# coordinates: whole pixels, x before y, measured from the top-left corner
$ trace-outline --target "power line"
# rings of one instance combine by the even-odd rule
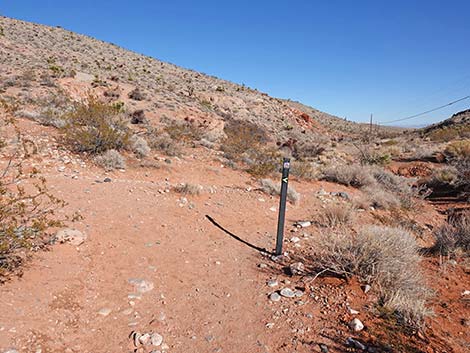
[[[446,104],[426,111],[421,113],[420,113],[410,116],[394,120],[382,122],[379,122],[379,124],[387,124],[411,119],[430,113],[444,108],[450,106],[459,102],[470,98],[470,95],[464,97]]]

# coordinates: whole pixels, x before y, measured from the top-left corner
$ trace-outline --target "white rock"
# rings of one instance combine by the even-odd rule
[[[141,279],[133,278],[135,279],[129,279],[128,282],[134,286],[137,292],[141,293],[145,293],[150,291],[153,290],[154,286],[155,285],[151,282]]]
[[[267,285],[272,288],[278,286],[278,281],[276,280],[268,280]]]
[[[276,292],[274,292],[270,294],[269,299],[274,302],[277,302],[281,300],[281,296]]]
[[[366,284],[363,288],[364,293],[367,293],[371,290],[371,286],[367,284],[367,286]]]
[[[465,290],[462,292],[462,296],[465,296],[470,295],[470,290]]]
[[[99,315],[104,316],[108,316],[112,311],[112,309],[108,308],[103,308],[98,311],[98,313]]]
[[[291,240],[291,242],[296,243],[297,243],[301,240],[300,239],[299,237],[292,237]]]
[[[295,292],[291,290],[292,289],[286,287],[286,288],[281,289],[280,294],[282,296],[288,298],[292,298],[296,296]]]
[[[354,315],[360,314],[358,313],[360,312],[351,308],[348,308],[348,310],[349,314]]]
[[[301,227],[302,228],[306,228],[311,226],[313,224],[309,221],[299,221],[301,222],[297,222],[297,226]]]
[[[151,336],[149,333],[145,333],[140,336],[138,340],[139,340],[139,341],[142,345],[146,345],[150,344]]]
[[[60,242],[61,243],[69,242],[71,245],[76,246],[80,246],[87,238],[86,234],[85,234],[78,230],[69,228],[64,229],[60,230],[56,233],[56,240]]]
[[[154,346],[160,346],[163,342],[163,336],[157,333],[153,333],[152,335],[151,333],[151,344]]]
[[[356,332],[358,332],[364,329],[364,326],[362,322],[357,318],[356,318],[352,320],[349,325],[352,330]]]

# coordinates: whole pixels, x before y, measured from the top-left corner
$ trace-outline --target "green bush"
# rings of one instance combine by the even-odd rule
[[[101,102],[95,97],[90,95],[85,103],[77,103],[72,111],[64,116],[65,125],[62,129],[63,135],[63,141],[65,145],[75,152],[84,152],[92,154],[100,154],[110,149],[119,150],[123,149],[128,146],[130,135],[126,120],[124,118],[114,106]]]

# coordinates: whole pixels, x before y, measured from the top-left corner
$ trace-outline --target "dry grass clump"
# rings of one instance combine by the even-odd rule
[[[135,135],[133,135],[130,139],[130,148],[135,155],[139,158],[143,158],[149,155],[149,154],[151,150],[147,142],[143,137]]]
[[[192,144],[196,141],[199,141],[203,136],[203,130],[195,124],[188,121],[184,121],[180,122],[175,120],[168,120],[164,128],[164,132],[166,132],[172,140],[176,141],[181,144]]]
[[[117,151],[112,149],[113,150],[108,150],[100,155],[96,156],[94,159],[95,163],[100,166],[109,171],[111,170],[118,169],[125,169],[126,165],[124,157]]]
[[[408,232],[400,228],[392,228],[380,226],[369,226],[362,229],[355,235],[348,232],[334,233],[330,232],[320,235],[314,248],[315,252],[312,256],[313,266],[319,271],[329,271],[347,277],[355,276],[364,283],[370,284],[379,292],[381,304],[386,308],[395,312],[398,318],[405,323],[418,326],[422,324],[424,317],[429,314],[425,304],[428,293],[420,268],[420,258],[415,240]]]
[[[354,209],[351,205],[343,203],[339,204],[338,203],[334,203],[326,206],[319,215],[319,219],[320,223],[324,226],[333,228],[338,226],[351,224],[355,218]]]
[[[298,161],[292,161],[291,163],[290,174],[296,177],[308,180],[318,180],[320,176],[320,171],[313,166],[310,162]]]
[[[168,156],[181,156],[183,153],[181,145],[179,144],[170,137],[170,135],[165,132],[161,133],[153,132],[147,135],[150,147],[157,150],[162,152]]]
[[[380,209],[391,209],[400,207],[401,202],[398,196],[379,187],[375,186],[371,186],[363,189],[363,191],[365,194],[365,198],[361,201],[363,202],[367,200],[368,206]],[[365,207],[362,208],[366,209]]]
[[[370,168],[359,165],[336,165],[323,170],[323,178],[328,181],[334,182],[348,186],[358,187],[373,186],[376,182],[373,176]]]
[[[68,148],[75,152],[84,152],[92,154],[99,154],[112,149],[119,150],[127,147],[129,142],[130,134],[125,120],[119,112],[114,106],[101,102],[95,97],[90,95],[86,102],[76,104],[73,111],[64,116],[66,123],[62,130],[63,132],[63,141]]]
[[[263,179],[260,181],[261,185],[261,190],[265,193],[271,195],[280,195],[281,190],[281,186],[280,183],[276,183],[273,181],[269,179]],[[300,194],[291,186],[288,187],[287,196],[287,200],[291,202],[292,203],[297,203],[300,199]]]
[[[456,255],[457,253],[470,254],[470,211],[467,211],[450,219],[449,223],[446,224],[438,229],[434,232],[435,242],[434,246],[431,248],[431,252],[440,254],[445,256],[452,255]]]
[[[174,187],[173,190],[178,193],[185,195],[198,195],[200,194],[202,190],[202,186],[194,184],[188,183],[184,183]]]
[[[470,158],[470,140],[464,140],[460,141],[456,141],[449,143],[446,147],[444,151],[444,154],[450,159],[459,159]]]

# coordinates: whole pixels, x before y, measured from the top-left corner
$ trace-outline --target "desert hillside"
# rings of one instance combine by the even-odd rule
[[[286,352],[468,352],[470,348],[470,151],[468,110],[425,130],[408,130],[353,123],[290,100],[275,98],[253,89],[147,57],[101,41],[62,29],[0,17],[0,352],[166,352]],[[279,257],[274,254],[283,156],[291,159],[283,253]]]

